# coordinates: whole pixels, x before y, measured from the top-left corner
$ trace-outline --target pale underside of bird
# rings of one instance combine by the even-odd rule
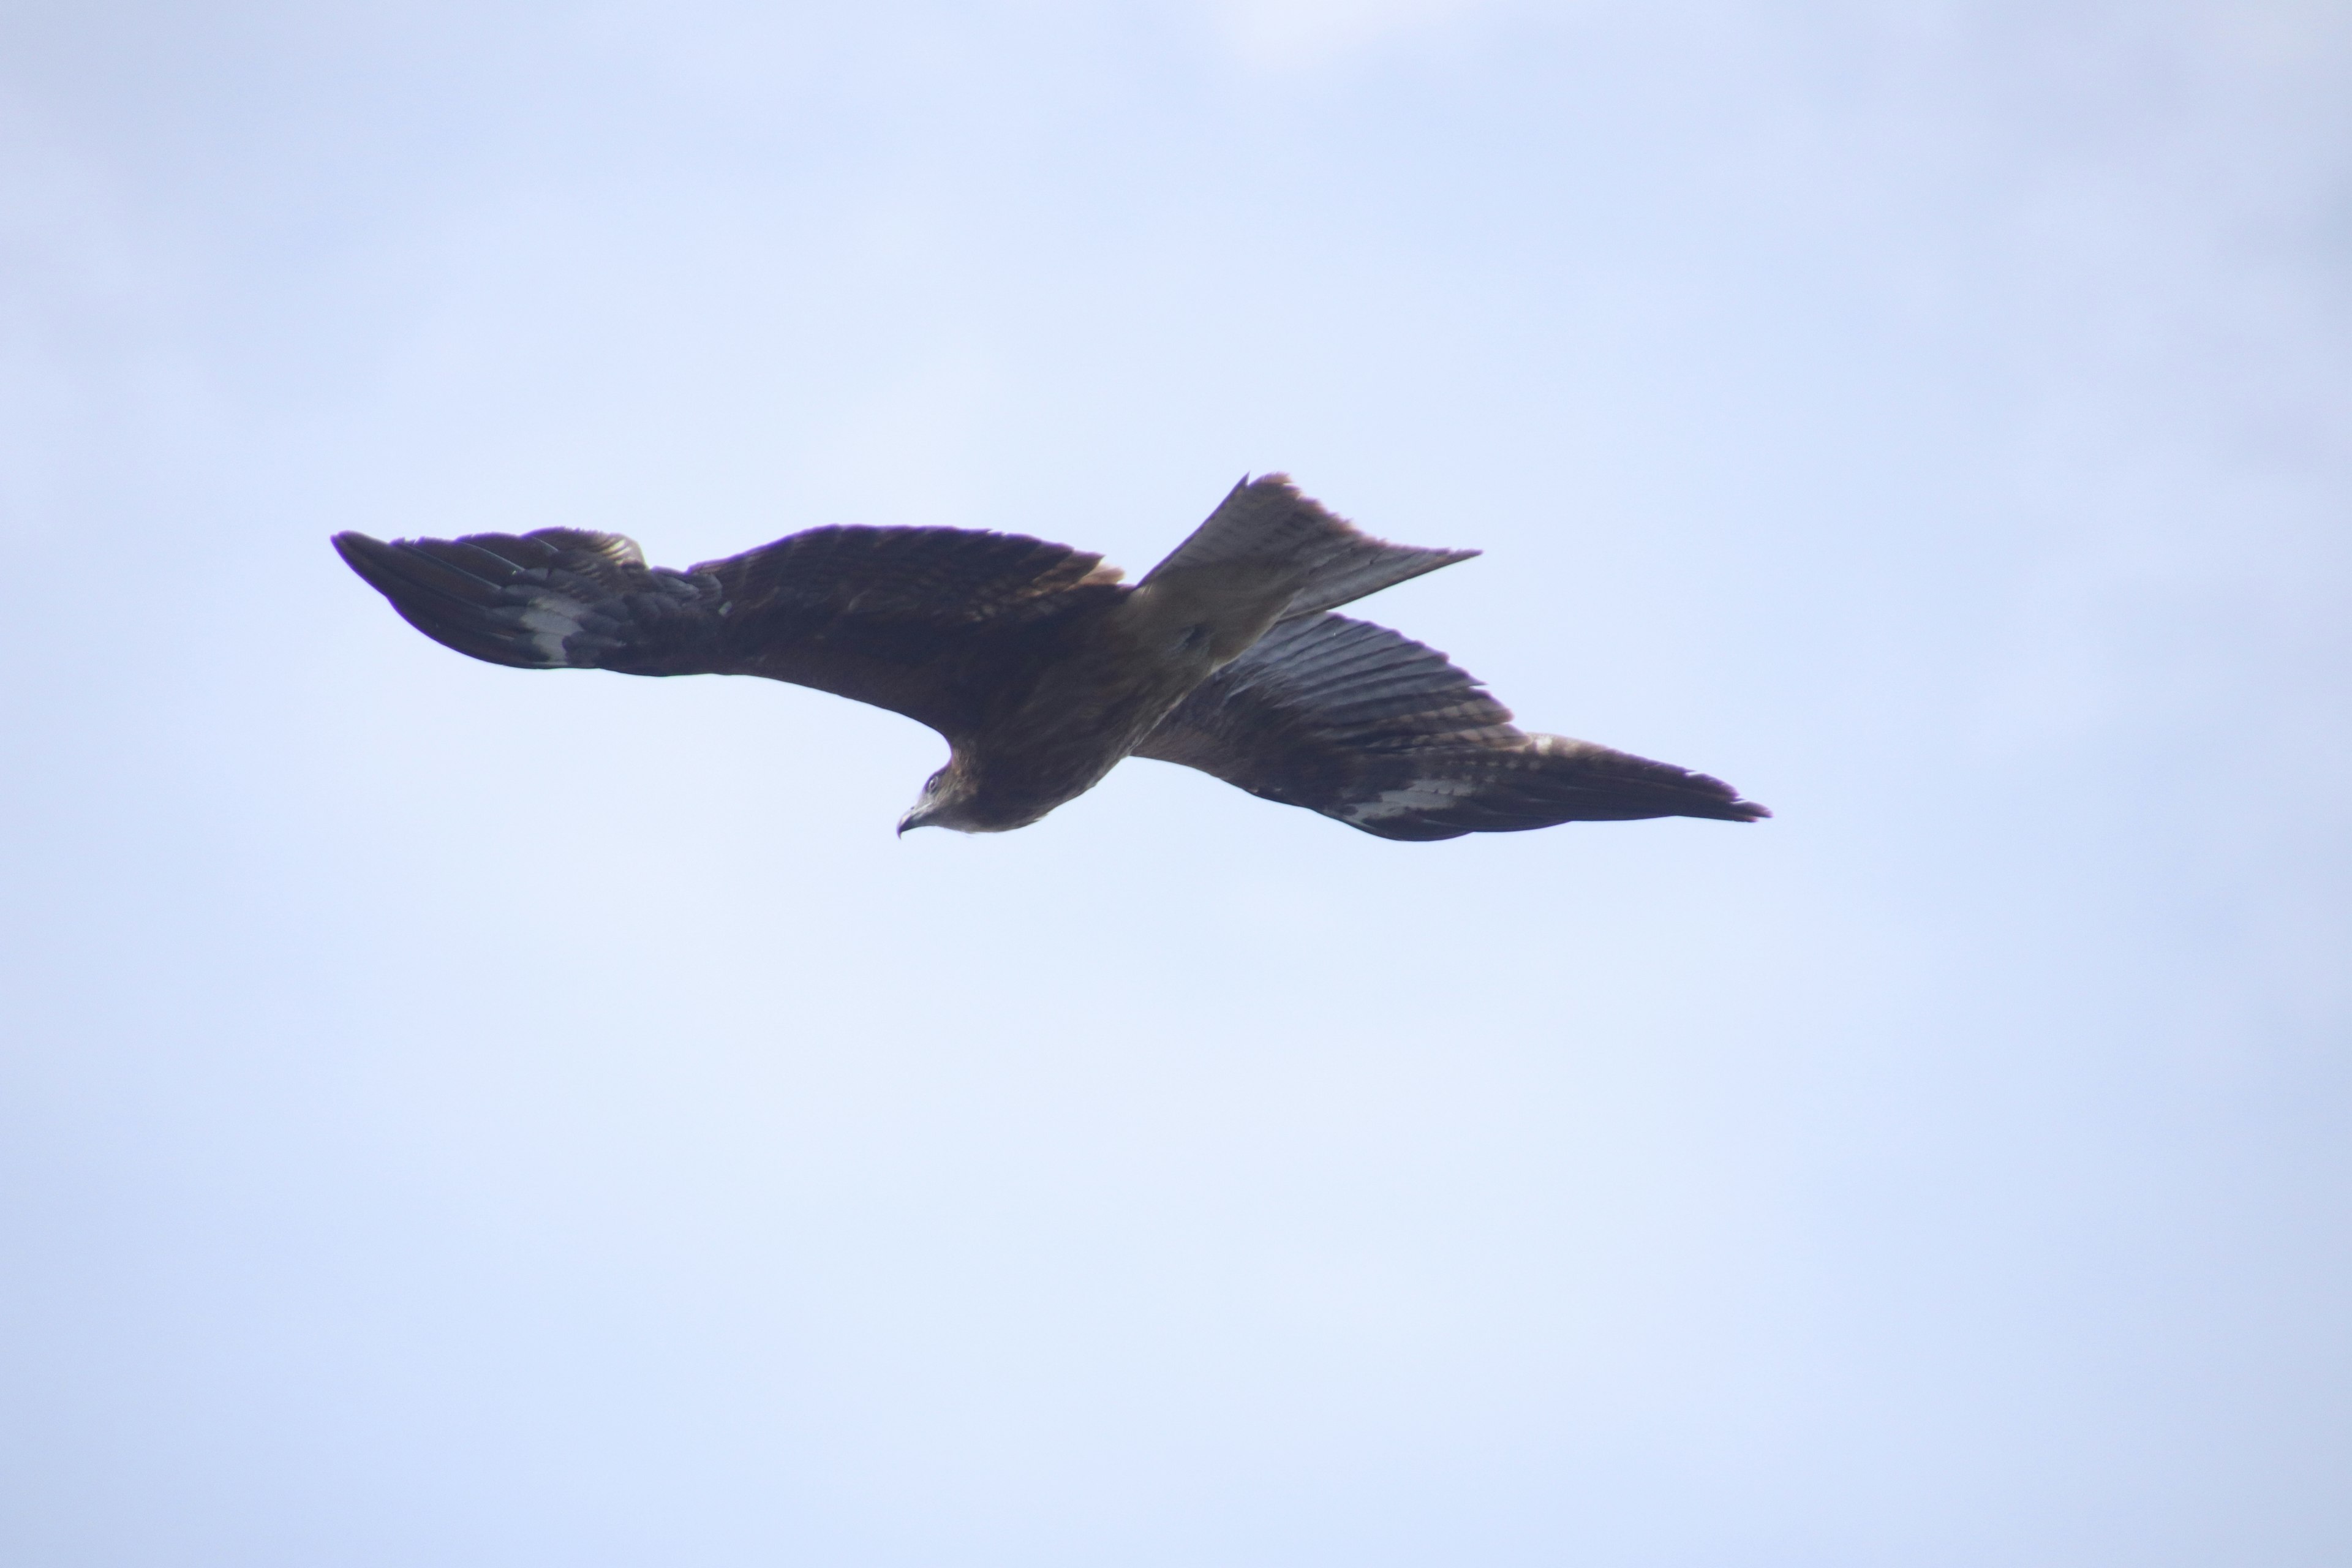
[[[1386,628],[1329,613],[1341,605],[1479,552],[1408,548],[1370,538],[1273,475],[1238,484],[1199,530],[1135,584],[1094,554],[1023,536],[946,528],[820,527],[684,571],[650,567],[629,539],[567,529],[385,542],[348,531],[333,539],[341,556],[419,631],[474,658],[522,668],[600,668],[640,675],[749,674],[807,686],[899,712],[940,732],[951,753],[899,825],[994,833],[1027,826],[1090,788],[1129,754],[1189,765],[1269,800],[1306,807],[1385,839],[1432,840],[1579,821],[1685,816],[1746,822],[1770,815],[1717,779],[1579,740],[1519,731],[1507,709],[1444,656]]]

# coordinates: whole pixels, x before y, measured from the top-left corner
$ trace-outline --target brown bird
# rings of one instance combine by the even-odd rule
[[[683,571],[649,567],[629,539],[567,529],[384,542],[351,531],[333,538],[341,556],[419,631],[470,657],[522,668],[594,668],[640,675],[751,674],[814,688],[902,713],[940,731],[950,757],[898,825],[996,833],[1027,826],[1090,788],[1129,754],[1187,764],[1275,802],[1307,807],[1386,839],[1431,840],[1590,820],[1689,816],[1743,822],[1770,815],[1717,779],[1578,740],[1522,732],[1481,685],[1438,653],[1383,627],[1328,613],[1340,605],[1479,552],[1402,547],[1371,538],[1272,475],[1238,484],[1199,530],[1134,585],[1097,555],[1018,535],[940,528],[822,527]]]

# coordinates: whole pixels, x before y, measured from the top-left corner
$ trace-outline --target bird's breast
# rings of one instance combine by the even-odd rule
[[[1095,785],[1215,668],[1213,627],[1175,626],[1112,615],[1104,617],[1066,648],[1066,656],[1046,663],[1016,700],[996,713],[974,733],[959,740],[958,748],[992,816],[1018,812],[1031,821]]]

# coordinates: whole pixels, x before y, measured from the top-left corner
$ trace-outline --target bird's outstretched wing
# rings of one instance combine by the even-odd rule
[[[735,556],[679,571],[647,566],[635,543],[621,536],[562,529],[385,542],[348,531],[333,539],[341,556],[416,628],[454,649],[488,661],[527,668],[589,668],[650,676],[714,673],[753,674],[815,688],[908,715],[952,737],[978,721],[978,704],[1020,673],[1024,642],[1050,644],[1050,622],[1127,590],[1099,556],[1022,536],[940,528],[828,527],[808,531]]]
[[[1580,741],[1521,732],[1507,710],[1444,656],[1381,626],[1323,613],[1283,623],[1195,690],[1159,725],[1134,754],[1192,766],[1263,797],[1311,809],[1386,839],[1436,840],[1470,833],[1517,831],[1579,820],[1622,820],[1683,816],[1748,822],[1770,814],[1714,778]]]

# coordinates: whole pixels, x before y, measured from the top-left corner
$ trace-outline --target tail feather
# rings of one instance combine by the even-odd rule
[[[1373,538],[1302,494],[1286,475],[1272,474],[1240,483],[1200,528],[1137,584],[1139,588],[1173,577],[1212,574],[1281,584],[1289,596],[1274,618],[1286,621],[1331,608],[1477,554],[1478,551],[1426,549],[1399,545]]]

